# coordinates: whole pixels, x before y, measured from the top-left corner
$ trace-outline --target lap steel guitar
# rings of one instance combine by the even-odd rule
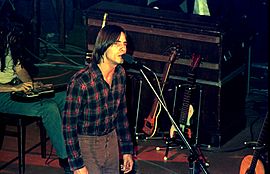
[[[11,99],[15,101],[24,102],[32,102],[38,100],[42,98],[46,98],[54,96],[54,88],[53,84],[47,84],[37,83],[37,85],[34,85],[34,88],[26,92],[21,91],[17,92],[11,92]]]

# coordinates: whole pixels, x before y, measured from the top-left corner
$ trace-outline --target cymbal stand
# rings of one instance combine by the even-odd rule
[[[177,132],[186,146],[187,148],[190,152],[190,154],[188,158],[189,160],[189,164],[196,164],[196,168],[194,168],[195,167],[190,168],[190,174],[191,172],[193,173],[199,171],[198,169],[202,169],[200,170],[207,174],[209,173],[206,168],[205,161],[203,160],[202,159],[203,156],[200,150],[199,152],[195,147],[191,146],[180,130],[178,126],[175,122],[173,118],[167,108],[158,94],[143,71],[144,70],[140,69],[140,72],[143,76],[147,82],[153,92],[163,108],[166,112],[170,120],[175,127]],[[196,169],[196,171],[194,170]]]

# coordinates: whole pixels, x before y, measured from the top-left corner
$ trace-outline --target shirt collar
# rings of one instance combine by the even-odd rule
[[[102,77],[102,73],[98,67],[96,63],[90,63],[88,69],[90,74],[93,78],[97,78]],[[121,70],[121,65],[117,65],[115,69],[115,74],[118,74]]]

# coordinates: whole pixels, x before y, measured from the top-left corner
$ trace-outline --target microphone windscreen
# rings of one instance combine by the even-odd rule
[[[122,57],[126,62],[130,64],[134,63],[134,60],[132,56],[128,54],[124,54],[123,56],[122,54]]]

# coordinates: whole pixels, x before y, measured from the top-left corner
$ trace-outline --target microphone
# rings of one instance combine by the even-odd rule
[[[131,65],[134,65],[135,68],[143,69],[142,68],[149,70],[147,71],[153,71],[151,69],[146,66],[142,64],[131,56],[132,55],[127,54],[124,54],[123,56],[122,54],[122,58],[124,59],[124,61]]]

